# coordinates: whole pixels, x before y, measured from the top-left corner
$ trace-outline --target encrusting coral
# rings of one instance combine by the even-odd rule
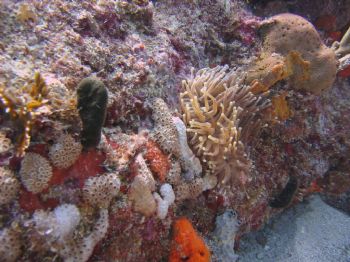
[[[0,232],[0,253],[1,261],[8,262],[15,262],[21,254],[22,252],[21,248],[22,244],[20,234],[10,227],[11,228],[3,228]]]
[[[180,150],[178,142],[178,136],[177,131],[174,125],[172,120],[172,116],[165,102],[161,98],[157,98],[152,101],[152,107],[153,111],[152,113],[152,117],[155,122],[154,133],[155,141],[159,143],[159,144],[165,152],[173,153],[178,158],[180,154]]]
[[[101,147],[106,153],[107,158],[107,162],[109,165],[117,167],[117,171],[123,171],[127,170],[130,164],[135,157],[141,147],[142,148],[146,143],[148,134],[146,132],[142,132],[142,131],[137,134],[129,135],[121,133],[116,136],[110,136],[108,142],[104,135],[102,136],[103,140],[101,142]]]
[[[62,134],[57,140],[55,144],[50,147],[49,152],[49,157],[54,166],[60,168],[67,168],[74,164],[74,163],[78,158],[81,153],[82,149],[82,146],[80,142],[76,142],[72,136],[68,134]]]
[[[166,182],[174,186],[179,184],[181,180],[181,167],[179,162],[174,159],[172,159],[171,164],[171,166],[169,171],[166,177]]]
[[[120,185],[120,181],[118,175],[113,173],[109,173],[98,177],[93,177],[86,180],[83,189],[83,197],[89,204],[97,206],[103,208],[108,208],[109,204],[113,197],[114,197],[119,193]]]
[[[168,172],[170,168],[170,163],[168,159],[167,155],[165,155],[154,141],[150,140],[148,140],[145,146],[146,146],[146,151],[144,155],[145,160],[148,161],[150,169],[157,177],[161,182],[164,182]]]
[[[253,95],[250,91],[251,87],[244,85],[243,81],[239,73],[234,70],[227,72],[228,66],[221,67],[219,66],[212,69],[205,68],[192,75],[190,79],[183,82],[183,90],[180,96],[181,107],[183,114],[183,120],[186,125],[189,136],[189,143],[196,154],[208,168],[210,174],[218,176],[220,182],[225,183],[229,181],[237,181],[241,184],[245,184],[248,178],[247,175],[251,167],[251,162],[245,151],[243,141],[245,141],[259,124],[258,112],[266,106],[267,102],[261,101],[260,97]]]
[[[17,195],[19,191],[19,182],[12,171],[3,167],[0,167],[0,205],[6,204],[11,202]]]
[[[53,173],[52,172],[52,168],[48,160],[42,156],[36,153],[28,152],[24,157],[21,163],[21,168],[19,172],[20,177],[22,183],[27,190],[33,193],[39,193],[45,189],[48,185]]]
[[[196,178],[190,181],[187,181],[183,179],[176,187],[175,193],[176,197],[176,200],[181,202],[182,201],[188,199],[194,199],[198,197],[204,191],[212,189],[217,185],[217,177],[215,176],[210,175],[206,175],[202,178],[203,177]]]
[[[100,143],[102,127],[106,117],[106,110],[108,98],[108,92],[106,87],[100,80],[92,78],[84,78],[79,84],[77,90],[78,102],[77,106],[83,125],[83,129],[81,133],[81,142],[84,148],[91,148],[95,147]]]
[[[207,247],[203,240],[194,229],[190,221],[186,218],[180,218],[174,222],[172,234],[173,234],[170,253],[168,261],[171,262],[179,262],[183,261],[196,262],[210,262],[210,252]]]

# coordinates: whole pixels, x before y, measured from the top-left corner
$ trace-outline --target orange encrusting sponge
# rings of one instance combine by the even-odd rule
[[[169,258],[169,262],[180,262],[184,261],[191,262],[210,262],[210,253],[205,243],[201,237],[197,233],[194,229],[190,221],[186,218],[180,218],[173,224],[173,236]]]
[[[163,153],[159,147],[154,141],[150,140],[148,140],[146,144],[147,151],[144,155],[144,157],[148,162],[151,170],[157,177],[160,181],[160,182],[164,183],[166,178],[166,176],[170,168],[170,162],[167,155]]]

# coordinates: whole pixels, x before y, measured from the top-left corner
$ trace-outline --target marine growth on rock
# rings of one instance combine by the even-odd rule
[[[233,262],[244,257],[245,249],[239,248],[240,241],[246,244],[245,234],[262,228],[271,218],[316,192],[347,211],[350,192],[350,81],[350,32],[348,26],[350,7],[342,1],[280,1],[262,1],[226,0],[208,1],[90,0],[86,1],[64,0],[50,1],[34,0],[6,1],[0,2],[0,261],[64,261],[68,262],[105,261]],[[333,250],[346,254],[335,261],[347,261],[346,248],[329,243]],[[281,244],[294,243],[292,236]],[[296,14],[280,13],[291,9]],[[292,231],[294,222],[288,221]]]

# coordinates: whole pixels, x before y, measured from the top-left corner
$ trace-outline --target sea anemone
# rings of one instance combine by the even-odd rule
[[[183,120],[186,125],[189,136],[189,142],[194,152],[201,160],[206,167],[209,174],[218,176],[219,180],[223,183],[237,181],[237,178],[244,185],[248,178],[247,175],[252,165],[248,156],[245,151],[245,144],[252,135],[257,130],[261,122],[258,116],[258,112],[265,108],[268,102],[267,100],[253,94],[250,86],[244,85],[244,75],[236,70],[228,71],[228,66],[218,66],[212,69],[205,68],[192,75],[190,79],[184,80],[182,84],[183,90],[180,95],[180,99],[183,116]]]

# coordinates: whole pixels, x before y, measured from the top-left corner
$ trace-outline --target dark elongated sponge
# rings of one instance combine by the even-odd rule
[[[77,91],[78,101],[78,109],[83,125],[83,129],[81,133],[81,142],[85,149],[95,147],[99,144],[101,137],[101,133],[104,123],[106,116],[106,110],[108,98],[108,93],[107,89],[103,83],[99,80],[94,78],[85,78],[79,83]]]

